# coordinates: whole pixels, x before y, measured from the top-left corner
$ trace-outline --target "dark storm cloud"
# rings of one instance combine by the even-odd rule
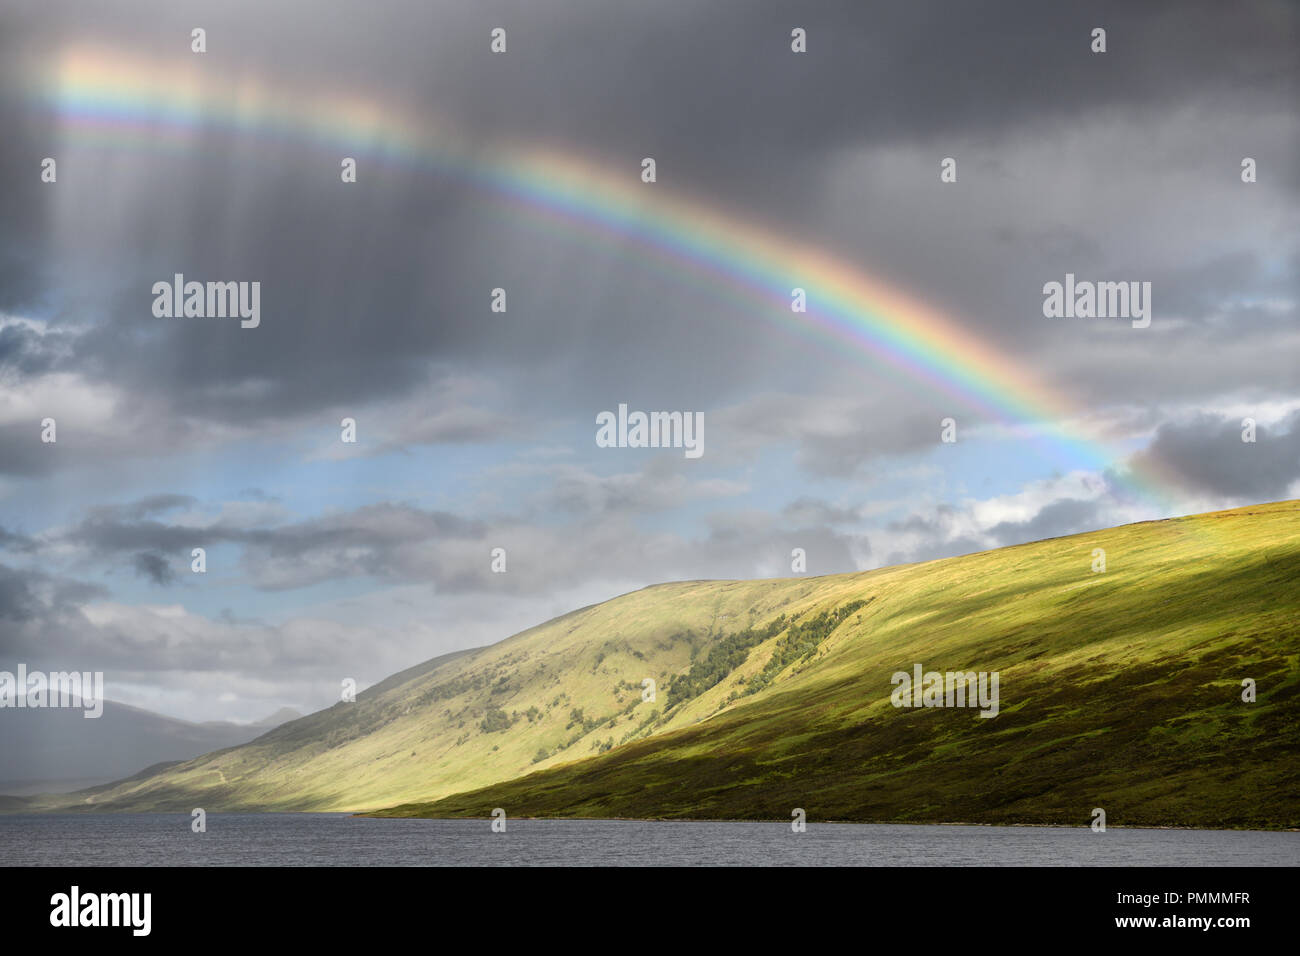
[[[1101,108],[1158,108],[1202,93],[1285,103],[1294,77],[1295,12],[1285,0],[1224,4],[1209,0],[1154,0],[1139,5],[1115,0],[1075,6],[1020,0],[981,5],[893,0],[864,9],[852,0],[808,3],[795,10],[779,0],[732,0],[704,5],[611,5],[598,0],[553,2],[430,3],[418,0],[371,5],[362,13],[303,0],[268,5],[254,1],[179,6],[159,0],[97,8],[71,2],[46,2],[6,14],[11,54],[86,36],[137,49],[187,48],[189,29],[202,19],[210,35],[210,57],[230,71],[274,65],[352,90],[383,89],[412,103],[436,101],[462,124],[489,133],[506,128],[562,140],[641,147],[648,138],[682,147],[673,151],[698,156],[713,144],[764,147],[764,162],[774,155],[972,129],[986,130]],[[487,53],[488,30],[497,25],[510,32],[510,53],[495,59]],[[1098,25],[1109,31],[1109,52],[1102,59],[1089,54],[1090,30]],[[808,30],[810,52],[799,58],[788,53],[792,26]],[[826,90],[846,90],[852,97],[828,97]],[[733,170],[746,168],[727,152]]]
[[[1300,478],[1300,412],[1272,427],[1257,426],[1255,442],[1243,442],[1243,424],[1241,420],[1206,414],[1186,423],[1161,425],[1151,446],[1138,455],[1138,461],[1153,463],[1160,473],[1171,474],[1194,490],[1252,501],[1274,500],[1284,497],[1290,485]]]
[[[848,151],[966,137],[1104,115],[1153,116],[1189,103],[1260,116],[1294,101],[1293,17],[1282,4],[1161,3],[1092,5],[1085,13],[1029,1],[988,7],[900,2],[882,5],[816,4],[794,13],[786,5],[725,3],[685,9],[581,3],[469,6],[408,3],[366,8],[364,31],[312,4],[226,5],[192,9],[151,2],[108,13],[59,3],[10,15],[11,69],[35,70],[64,43],[83,40],[164,62],[182,56],[196,16],[208,26],[210,53],[185,62],[231,81],[260,75],[305,93],[321,89],[445,113],[488,147],[497,135],[562,143],[627,166],[631,178],[642,154],[659,156],[665,188],[698,192],[815,238],[827,160]],[[72,365],[88,376],[156,397],[176,415],[245,424],[402,395],[458,362],[508,372],[513,384],[502,412],[527,418],[543,392],[553,409],[578,416],[628,390],[703,404],[745,391],[758,373],[780,387],[805,377],[814,354],[800,348],[775,365],[772,338],[757,334],[743,302],[701,303],[699,296],[652,280],[616,248],[585,250],[586,266],[575,272],[573,251],[537,227],[491,217],[466,185],[365,163],[357,186],[341,189],[333,153],[213,133],[182,162],[145,151],[130,155],[131,177],[96,153],[50,188],[34,176],[31,149],[1,151],[7,196],[0,236],[30,248],[49,248],[51,189],[80,195],[78,234],[57,236],[63,271],[32,288],[30,263],[15,245],[0,263],[9,290],[28,288],[9,308],[62,318],[94,318],[98,324],[78,341]],[[175,270],[199,279],[242,277],[263,281],[265,322],[254,332],[207,320],[153,320],[149,285]],[[1037,297],[1038,274],[1008,300],[1004,277],[991,281],[938,258],[917,276],[938,297],[987,314],[982,331],[1025,341],[1051,333],[998,319]],[[19,96],[17,82],[0,102],[26,145],[61,141],[55,124]],[[901,264],[926,242],[875,212],[872,218]],[[5,353],[23,374],[36,374],[48,360],[24,337]],[[1075,230],[1060,251],[1070,261],[1104,244],[1097,234]],[[487,30],[500,23],[510,30],[510,52],[496,59],[486,52]],[[813,447],[809,465],[843,474],[856,464]],[[500,284],[511,291],[511,312],[488,314],[487,291]],[[798,58],[787,50],[791,25],[808,28],[811,53]],[[1100,58],[1087,52],[1088,30],[1106,26],[1111,50]],[[1025,224],[1025,242],[1065,226]],[[20,460],[9,470],[33,474],[40,462]],[[94,200],[114,195],[111,214]]]

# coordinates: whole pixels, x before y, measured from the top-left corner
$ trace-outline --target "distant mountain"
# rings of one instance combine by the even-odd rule
[[[227,731],[243,728],[255,729],[260,727],[263,732],[303,716],[300,711],[287,707],[282,707],[267,717],[249,724],[237,724],[232,722],[216,721],[202,722],[199,726],[212,728]]]
[[[226,722],[190,723],[113,701],[105,701],[103,715],[87,720],[80,708],[0,709],[0,794],[63,793],[116,780],[160,763],[186,760],[201,754],[246,743],[300,714],[286,707],[260,722],[244,725]]]
[[[1126,526],[919,564],[819,578],[664,583],[573,612],[488,647],[446,655],[392,676],[347,702],[283,725],[253,741],[67,798],[32,801],[27,808],[119,810],[373,810],[392,815],[485,816],[496,806],[518,816],[784,819],[801,807],[811,820],[1088,824],[1099,806],[1113,825],[1300,826],[1300,670],[1300,502],[1290,501]],[[895,676],[919,665],[926,671],[999,673],[999,712],[989,720],[970,708],[894,707]],[[1242,701],[1244,679],[1255,682],[1257,700]]]

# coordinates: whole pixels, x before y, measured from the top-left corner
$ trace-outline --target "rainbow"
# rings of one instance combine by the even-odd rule
[[[57,118],[62,132],[80,142],[113,146],[186,147],[201,130],[228,129],[277,141],[303,142],[335,154],[402,164],[457,179],[576,232],[621,237],[762,306],[761,315],[840,346],[839,353],[893,369],[1052,449],[1053,458],[1067,467],[1107,473],[1145,496],[1164,501],[1173,496],[1173,476],[1156,472],[1148,462],[1124,462],[1128,454],[1084,432],[1085,411],[1031,374],[1022,364],[990,347],[950,316],[818,248],[785,237],[761,224],[663,187],[640,182],[638,156],[618,171],[551,145],[505,143],[486,150],[437,120],[363,98],[296,91],[249,76],[214,78],[200,68],[201,56],[168,63],[125,56],[99,47],[68,46],[34,82],[33,98]],[[794,287],[806,289],[808,312],[792,313],[789,299]]]

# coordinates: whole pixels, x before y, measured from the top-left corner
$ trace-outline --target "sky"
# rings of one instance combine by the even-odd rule
[[[363,686],[440,653],[494,642],[559,614],[664,580],[787,577],[800,548],[811,576],[921,561],[1132,522],[1300,496],[1300,13],[1289,3],[840,3],[376,2],[0,2],[0,669],[103,670],[108,697],[187,719],[255,720],[285,705],[306,711],[333,704],[346,677]],[[702,417],[702,455],[675,448],[600,447],[596,417],[620,407]],[[1150,283],[1150,320],[1045,316],[1045,284],[1077,281]],[[260,283],[260,319],[155,315],[154,283],[186,280]]]

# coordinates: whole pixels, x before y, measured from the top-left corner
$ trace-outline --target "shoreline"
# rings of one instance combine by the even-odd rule
[[[1036,823],[1023,822],[1009,823],[994,823],[951,821],[932,822],[885,820],[838,820],[809,820],[808,823],[843,825],[882,826],[916,826],[1071,829],[1090,829],[1090,824]],[[561,822],[631,822],[654,823],[745,823],[788,824],[791,820],[744,818],[643,817],[560,817],[508,816],[507,820],[519,820]],[[1106,829],[1145,830],[1178,830],[1198,832],[1243,832],[1276,833],[1300,832],[1300,827],[1289,826],[1269,827],[1217,827],[1174,825],[1129,825],[1108,823]],[[371,811],[324,811],[346,813],[352,818],[409,820],[415,819],[434,820],[471,820],[484,822],[491,821],[491,817],[400,815],[381,815]]]

